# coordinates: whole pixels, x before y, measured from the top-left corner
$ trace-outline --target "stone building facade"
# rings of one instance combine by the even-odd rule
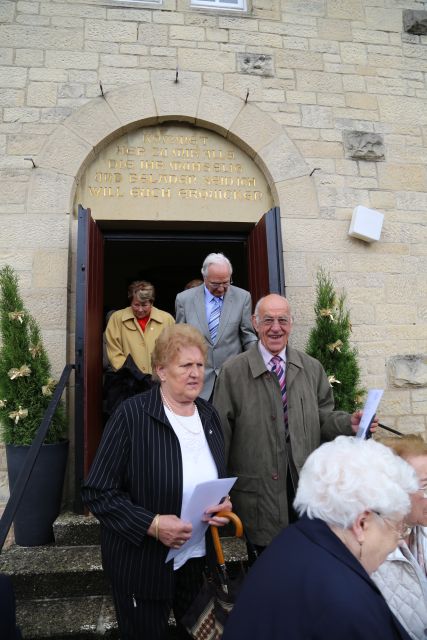
[[[345,287],[353,325],[352,342],[358,348],[364,386],[385,388],[380,410],[382,422],[403,431],[427,432],[427,7],[423,0],[189,0],[2,0],[0,7],[0,229],[0,266],[11,264],[18,272],[25,302],[40,323],[57,377],[66,362],[74,362],[77,203],[90,206],[95,220],[126,225],[144,220],[184,228],[187,223],[254,225],[271,205],[279,207],[286,291],[295,315],[293,344],[302,349],[313,321],[316,272],[320,265],[330,272],[338,288]],[[193,164],[173,172],[169,163],[166,183],[179,182],[178,188],[153,186],[153,165],[139,163],[137,177],[131,177],[141,138],[147,143],[150,132],[162,137],[162,154],[177,157],[183,148]],[[384,219],[380,240],[371,244],[347,235],[353,211],[359,205],[382,212]],[[0,452],[1,474],[0,500],[7,496],[4,455]],[[215,157],[207,157],[202,141],[212,141]],[[154,146],[139,152],[153,164]],[[110,157],[113,149],[126,148],[126,158]],[[215,179],[195,172],[217,172]],[[204,191],[194,184],[203,177]]]

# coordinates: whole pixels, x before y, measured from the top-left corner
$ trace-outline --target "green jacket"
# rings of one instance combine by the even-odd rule
[[[213,403],[220,415],[224,433],[229,475],[239,477],[232,492],[233,510],[241,517],[250,540],[257,545],[267,545],[278,532],[289,523],[286,491],[287,461],[283,417],[283,407],[279,384],[276,376],[267,370],[258,348],[253,348],[231,359],[224,364],[217,379]],[[287,347],[286,377],[289,430],[294,462],[299,472],[309,454],[324,441],[331,440],[339,434],[352,435],[349,413],[334,410],[334,397],[325,372],[320,362],[298,350]]]

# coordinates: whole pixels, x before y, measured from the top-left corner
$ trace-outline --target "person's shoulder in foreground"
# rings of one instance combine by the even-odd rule
[[[16,613],[15,598],[12,583],[9,576],[0,573],[0,636],[1,640],[21,640],[22,638],[20,631],[16,625]]]

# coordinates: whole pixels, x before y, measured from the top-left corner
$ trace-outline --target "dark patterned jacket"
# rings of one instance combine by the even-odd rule
[[[126,594],[157,599],[168,598],[172,595],[173,579],[173,562],[165,564],[168,548],[146,533],[156,513],[173,514],[179,517],[181,511],[183,484],[182,458],[178,439],[165,414],[158,385],[152,389],[123,402],[108,422],[90,472],[82,490],[83,501],[101,523],[101,544],[103,567],[117,590]],[[209,447],[218,470],[218,477],[224,477],[225,473],[223,436],[218,415],[212,405],[198,397],[196,403]]]

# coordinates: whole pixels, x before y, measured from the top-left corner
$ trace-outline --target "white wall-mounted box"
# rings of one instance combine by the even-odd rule
[[[358,206],[354,209],[348,235],[369,242],[377,241],[380,237],[384,218],[384,214],[372,209],[362,206]]]

